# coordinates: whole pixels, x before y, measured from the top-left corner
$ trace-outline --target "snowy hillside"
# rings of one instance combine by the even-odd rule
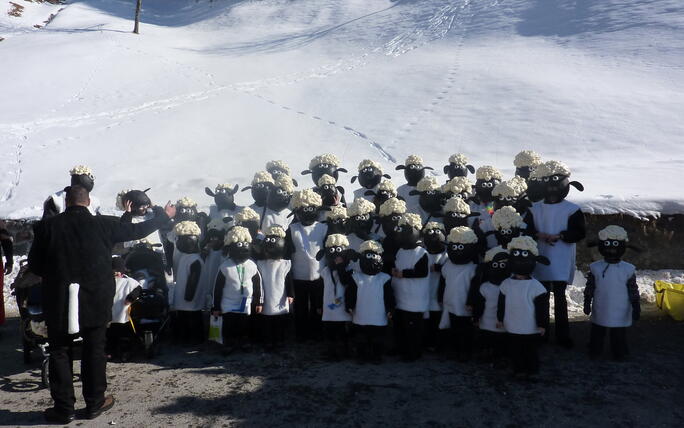
[[[362,158],[378,159],[400,183],[402,178],[393,168],[409,154],[418,153],[439,172],[451,153],[462,151],[477,165],[491,163],[512,175],[512,157],[521,149],[536,149],[546,158],[566,161],[587,190],[581,194],[573,190],[571,197],[591,212],[683,213],[684,151],[684,7],[681,0],[242,0],[145,0],[140,35],[131,34],[134,0],[70,0],[64,5],[12,0],[25,8],[21,17],[6,14],[14,6],[0,0],[0,94],[0,218],[37,216],[45,196],[68,183],[68,168],[81,162],[92,167],[97,177],[95,193],[110,210],[120,189],[152,187],[151,198],[160,203],[188,194],[208,206],[203,188],[227,181],[247,186],[253,173],[271,159],[287,160],[303,185],[311,180],[297,175],[316,153],[335,152],[352,173]]]

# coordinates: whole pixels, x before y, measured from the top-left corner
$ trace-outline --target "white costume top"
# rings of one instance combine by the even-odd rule
[[[433,271],[432,269],[433,265],[443,265],[448,259],[446,252],[438,253],[440,254],[432,254],[428,252],[430,293],[430,298],[429,311],[442,311],[442,305],[438,301],[438,292],[441,275],[440,271]]]
[[[344,296],[346,287],[340,280],[338,273],[335,271],[331,271],[327,266],[322,268],[321,275],[324,284],[323,295],[323,304],[322,321],[351,321],[352,317],[346,310]]]
[[[592,304],[591,319],[592,323],[605,327],[629,327],[632,323],[632,306],[627,285],[629,280],[636,272],[635,265],[622,261],[612,264],[602,260],[591,264],[590,269],[595,281],[595,289]]]
[[[484,310],[479,320],[479,329],[500,333],[501,332],[505,332],[505,329],[497,327],[498,318],[497,320],[498,299],[500,292],[498,286],[489,282],[485,282],[480,285],[479,292],[483,298],[485,303],[484,306]]]
[[[218,210],[217,205],[211,205],[209,208],[209,216],[211,220],[218,219],[222,219],[226,217],[230,217],[234,219],[236,214],[241,211],[243,207],[237,206],[233,210],[227,209]],[[226,230],[234,226],[234,220],[226,223]]]
[[[377,192],[377,186],[374,187],[370,189],[368,189],[364,187],[358,188],[354,190],[353,195],[353,199],[362,198],[372,202],[374,197],[373,195],[366,196],[365,193],[366,192],[370,190],[374,192]]]
[[[253,261],[249,259],[238,265],[231,259],[226,259],[220,266],[219,271],[223,274],[225,279],[222,296],[221,305],[221,313],[240,313],[248,315],[251,313],[251,305],[254,293],[252,278],[259,273],[257,267]]]
[[[267,315],[279,315],[289,313],[289,307],[287,299],[287,293],[285,281],[287,275],[291,268],[291,261],[282,259],[267,259],[265,260],[258,260],[256,263],[260,273],[262,281],[262,288],[264,292],[262,314]]]
[[[327,231],[327,224],[316,222],[311,225],[305,226],[300,223],[292,223],[289,227],[294,248],[292,256],[292,265],[293,279],[298,280],[312,281],[320,278],[320,274],[323,264],[323,260],[317,262],[316,257],[317,253],[324,247]]]
[[[384,284],[392,278],[390,276],[382,272],[375,275],[368,275],[361,272],[354,272],[352,275],[357,287],[356,303],[353,314],[353,323],[359,325],[387,326],[388,322],[384,299]]]
[[[200,284],[203,289],[206,290],[207,296],[206,304],[205,308],[211,308],[213,299],[214,288],[220,265],[226,260],[221,249],[217,250],[209,250],[203,265],[202,272],[200,279]]]
[[[412,312],[425,312],[429,310],[430,294],[430,283],[429,275],[423,278],[392,278],[392,285],[396,301],[396,307],[401,310]],[[402,271],[406,269],[414,269],[418,261],[428,253],[423,247],[417,247],[412,249],[404,249],[400,248],[397,252],[395,260],[395,268]]]
[[[477,222],[482,232],[484,233],[495,230],[492,221],[492,217],[487,208],[487,204],[476,204],[472,202],[469,205],[471,209],[471,212],[479,212],[480,215],[473,218],[471,225]],[[497,247],[498,243],[495,234],[491,234],[486,237],[487,243],[487,249]]]
[[[207,296],[208,290],[203,285],[201,281],[198,281],[196,292],[192,300],[186,301],[184,297],[186,291],[187,281],[191,271],[191,265],[198,261],[202,267],[204,265],[200,255],[195,253],[191,254],[183,253],[178,262],[178,269],[175,275],[175,283],[173,287],[173,299],[171,303],[171,307],[176,310],[185,311],[199,311],[205,308],[207,300]],[[200,277],[201,279],[201,270]]]
[[[461,264],[454,264],[449,260],[444,263],[441,270],[441,274],[445,281],[445,287],[443,299],[444,310],[457,316],[472,316],[472,311],[466,307],[471,281],[475,274],[477,265],[473,263]]]
[[[286,230],[291,223],[294,216],[290,216],[291,210],[287,208],[282,209],[281,211],[277,212],[267,207],[263,217],[261,221],[261,225],[260,229],[263,231],[274,225],[278,225]]]
[[[567,243],[559,239],[553,246],[539,240],[538,244],[539,254],[547,257],[552,263],[548,266],[537,264],[533,277],[541,281],[561,281],[569,284],[573,282],[575,270],[576,245]],[[557,234],[567,229],[569,217],[580,209],[576,204],[564,200],[555,204],[547,204],[542,201],[534,203],[530,209],[534,217],[536,231],[548,234]]]
[[[535,311],[534,299],[539,296],[547,292],[543,285],[537,279],[519,280],[508,278],[502,282],[499,288],[501,294],[505,296],[504,328],[509,333],[525,335],[534,334],[539,334],[536,320]]]
[[[131,216],[131,223],[136,224],[141,223],[148,220],[152,219],[156,216],[152,210],[148,210],[146,214],[142,216]],[[162,244],[161,236],[159,231],[154,231],[143,239],[147,240],[152,244]],[[127,241],[123,243],[124,248],[131,248],[137,244],[140,240],[135,240],[133,241]],[[159,253],[163,253],[163,246],[156,246],[152,248],[154,251]]]
[[[137,281],[124,275],[124,276],[115,278],[115,292],[113,300],[112,313],[112,323],[127,323],[130,319],[128,309],[130,305],[125,303],[126,296],[131,293],[134,289],[140,285]]]

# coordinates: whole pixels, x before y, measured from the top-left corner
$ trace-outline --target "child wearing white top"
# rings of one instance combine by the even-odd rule
[[[112,309],[112,320],[107,329],[107,354],[114,358],[120,358],[125,359],[126,353],[124,343],[133,337],[133,331],[130,324],[129,308],[131,303],[137,299],[142,289],[138,282],[124,274],[126,270],[124,260],[120,257],[116,257],[112,259],[112,266],[114,273],[116,286]]]

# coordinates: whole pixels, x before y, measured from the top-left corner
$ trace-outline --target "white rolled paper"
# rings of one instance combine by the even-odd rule
[[[80,285],[76,283],[69,284],[68,297],[68,334],[75,334],[80,331],[79,324],[79,300],[78,296]]]

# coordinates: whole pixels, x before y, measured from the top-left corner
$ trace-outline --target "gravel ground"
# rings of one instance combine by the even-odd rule
[[[646,306],[642,320],[628,334],[632,353],[628,361],[588,360],[584,350],[590,324],[578,318],[572,325],[572,333],[578,345],[571,352],[549,344],[541,349],[542,368],[536,382],[515,381],[506,369],[494,369],[481,362],[458,363],[438,354],[428,354],[416,363],[404,363],[388,356],[382,365],[365,365],[352,361],[329,363],[319,359],[320,349],[314,345],[291,345],[278,354],[266,354],[258,350],[223,357],[214,347],[182,348],[163,343],[160,355],[148,361],[139,356],[126,363],[108,364],[109,391],[116,395],[117,405],[94,421],[74,421],[71,426],[279,426],[504,426],[508,427],[527,426],[680,426],[684,416],[681,400],[684,382],[684,323],[677,323]],[[51,405],[49,392],[40,386],[40,364],[23,365],[19,346],[18,319],[12,317],[3,328],[0,343],[0,425],[17,426],[42,424],[42,410]],[[78,392],[77,409],[84,404]],[[75,377],[80,370],[75,363]]]

